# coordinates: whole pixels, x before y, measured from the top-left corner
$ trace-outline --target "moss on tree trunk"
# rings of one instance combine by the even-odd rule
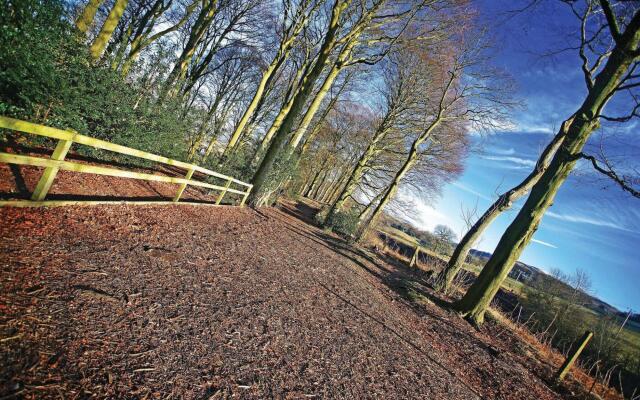
[[[116,0],[105,21],[99,33],[90,47],[90,55],[93,60],[97,60],[101,58],[113,33],[125,10],[129,0]]]
[[[628,25],[627,30],[619,39],[604,67],[596,78],[583,103],[574,116],[566,121],[567,133],[562,144],[554,156],[549,166],[540,178],[533,186],[530,194],[522,208],[501,238],[493,254],[476,280],[461,300],[453,306],[475,324],[482,324],[485,312],[506,277],[537,229],[545,212],[552,204],[557,192],[575,165],[577,158],[588,138],[599,127],[599,116],[603,108],[613,95],[631,64],[637,56],[638,44],[640,40],[640,13],[637,13]]]

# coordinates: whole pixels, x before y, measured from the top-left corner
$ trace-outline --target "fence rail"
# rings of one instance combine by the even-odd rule
[[[14,164],[41,167],[45,169],[31,197],[31,202],[43,202],[59,170],[63,170],[126,178],[172,183],[180,185],[172,201],[178,202],[187,186],[190,185],[220,191],[215,204],[219,205],[226,194],[231,193],[242,195],[242,199],[239,205],[243,206],[252,189],[253,185],[223,174],[212,171],[194,164],[187,163],[83,135],[71,130],[63,130],[7,117],[0,116],[0,129],[4,129],[37,135],[59,140],[50,158],[44,158],[0,152],[0,162]],[[138,172],[66,161],[65,158],[69,150],[74,143],[160,163],[180,168],[185,170],[185,177],[175,177]],[[195,171],[225,181],[222,186],[191,179]],[[231,188],[232,184],[240,188]],[[16,202],[4,202],[8,204]]]

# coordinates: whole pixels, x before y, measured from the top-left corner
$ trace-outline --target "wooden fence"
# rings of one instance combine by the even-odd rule
[[[221,174],[193,164],[183,162],[83,135],[71,130],[64,130],[6,117],[0,115],[0,128],[42,136],[59,140],[50,158],[44,158],[0,152],[0,162],[14,164],[44,167],[44,171],[34,190],[30,201],[0,201],[0,205],[49,205],[44,200],[53,183],[58,171],[63,170],[102,175],[178,184],[179,187],[172,201],[178,202],[187,186],[190,185],[221,191],[214,204],[219,205],[227,193],[234,193],[242,196],[239,206],[243,206],[253,186],[229,176]],[[66,161],[65,158],[69,150],[74,143],[148,160],[180,168],[185,171],[184,177],[175,177],[138,172]],[[191,179],[195,171],[215,178],[222,181],[222,186]]]

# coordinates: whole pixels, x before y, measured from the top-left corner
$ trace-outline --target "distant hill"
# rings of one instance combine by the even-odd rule
[[[557,285],[564,286],[567,292],[572,291],[571,287],[551,276],[547,274],[542,270],[534,266],[518,261],[508,276],[530,286],[535,282],[544,286],[546,281],[551,285]],[[433,233],[417,228],[410,222],[405,222],[386,214],[384,223],[407,234],[418,240],[423,246],[433,248]],[[583,302],[585,307],[599,314],[617,314],[622,317],[627,315],[621,311],[605,302],[590,294],[584,294]],[[478,265],[483,265],[488,261],[492,254],[488,252],[472,249],[469,253],[475,260]],[[636,323],[640,326],[640,320]],[[633,317],[631,321],[636,322]],[[451,244],[455,246],[456,242]]]
[[[557,284],[566,286],[567,291],[573,290],[568,285],[547,274],[542,270],[536,267],[517,261],[509,275],[513,279],[517,280],[526,284],[536,281],[541,281],[552,280]],[[616,308],[592,295],[584,293],[584,306],[591,310],[600,314],[611,314],[626,315],[626,313],[622,312]],[[473,249],[469,253],[470,255],[483,263],[487,262],[491,256],[491,253]]]

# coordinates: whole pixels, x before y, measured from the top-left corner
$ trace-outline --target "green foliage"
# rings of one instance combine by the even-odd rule
[[[329,228],[333,231],[337,233],[347,237],[351,237],[355,235],[357,231],[359,223],[359,214],[356,208],[352,208],[352,209],[340,211],[334,213],[331,218],[326,221],[325,226]]]
[[[207,160],[208,164],[207,168],[211,168],[222,173],[231,175],[241,180],[249,181],[253,174],[251,164],[255,150],[250,144],[245,144],[236,147],[226,158],[223,164],[219,166],[220,160],[218,157]]]
[[[73,129],[90,136],[183,160],[186,153],[184,134],[191,125],[190,118],[181,116],[179,103],[157,106],[151,96],[143,91],[140,82],[128,82],[105,65],[92,65],[89,59],[87,47],[65,15],[61,2],[42,0],[0,0],[0,93],[0,114],[67,129]],[[104,158],[107,154],[79,146],[74,148],[87,155]]]
[[[282,192],[284,192],[289,181],[294,176],[298,163],[298,155],[296,154],[289,155],[286,151],[283,151],[276,159],[272,168],[270,169],[263,185],[261,185],[260,192],[256,193],[258,199],[261,199],[260,203],[264,205],[270,205],[274,203]]]

